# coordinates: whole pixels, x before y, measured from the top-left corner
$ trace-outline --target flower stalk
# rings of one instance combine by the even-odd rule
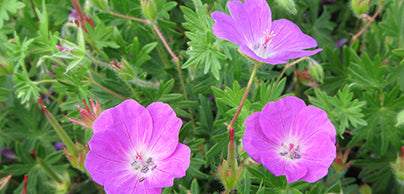
[[[31,152],[34,156],[39,165],[44,169],[47,174],[54,180],[60,184],[64,183],[63,182],[62,178],[48,165],[39,157],[36,154],[34,150],[31,150]]]
[[[42,99],[39,98],[38,101],[45,113],[45,115],[50,123],[53,127],[58,135],[66,146],[67,148],[72,154],[73,155],[77,157],[79,156],[79,153],[76,147],[73,142],[69,137],[67,134],[54,117],[47,109],[45,105],[43,104]]]
[[[233,127],[235,122],[241,111],[247,97],[252,85],[257,73],[260,63],[255,61],[254,67],[248,82],[247,87],[245,91],[241,101],[235,114],[230,123],[227,127],[227,128],[229,132],[230,138],[232,138],[231,135],[230,131]],[[233,132],[233,139],[234,137],[234,130]]]

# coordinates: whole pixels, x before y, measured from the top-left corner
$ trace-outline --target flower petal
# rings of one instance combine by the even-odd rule
[[[131,146],[129,147],[139,150],[143,150],[148,143],[152,133],[152,119],[148,112],[145,108],[135,101],[130,99],[125,101],[119,105],[113,108],[104,111],[96,120],[93,125],[94,134],[104,130],[111,130],[118,134],[125,135],[128,141],[131,140]]]
[[[276,142],[284,142],[288,138],[290,133],[294,130],[292,127],[296,119],[298,112],[306,107],[305,102],[297,97],[288,96],[275,102],[271,102],[266,105],[263,109],[261,113],[260,119],[260,123],[263,131],[266,137],[273,142],[279,145],[281,144]]]
[[[86,157],[85,163],[85,167],[92,176],[93,180],[102,185],[104,185],[105,180],[112,174],[118,171],[125,171],[129,164],[127,147],[130,143],[126,139],[127,137],[119,135],[109,130],[96,133],[89,142],[90,151],[88,153]],[[108,166],[108,168],[105,167]]]
[[[262,61],[260,62],[268,63],[273,65],[278,64],[287,63],[287,60],[280,58],[272,58],[270,57],[265,59],[261,57],[260,57],[252,50],[247,45],[241,44],[239,48],[241,52],[248,56],[249,57],[257,61]]]
[[[168,157],[164,160],[156,162],[157,167],[153,170],[151,174],[145,179],[145,184],[149,187],[167,187],[173,185],[173,179],[182,177],[186,175],[186,171],[190,164],[190,156],[191,152],[189,147],[183,144],[178,143],[177,147],[172,155]]]
[[[150,152],[153,156],[153,158],[157,160],[164,159],[169,156],[174,152],[177,147],[178,141],[178,135],[182,125],[182,121],[176,115],[173,109],[167,104],[158,102],[148,105],[147,109],[153,121],[153,130],[151,138],[149,142],[148,148]]]
[[[336,130],[328,118],[326,112],[316,107],[312,106],[309,106],[299,112],[294,127],[294,136],[298,139],[304,140],[306,141],[310,140],[312,136],[318,133],[324,133],[328,134],[330,140],[335,143]],[[300,142],[303,143],[305,142]]]
[[[282,158],[281,157],[275,150],[270,151],[264,152],[263,151],[262,155],[260,164],[261,163],[262,163],[266,169],[276,176],[278,176],[285,175],[285,171],[286,163],[287,161]]]
[[[214,33],[217,38],[227,40],[236,44],[240,44],[241,42],[245,42],[244,38],[240,33],[233,19],[228,15],[222,12],[216,11],[211,14],[211,15],[214,20],[215,20],[215,24],[213,25],[212,29]]]
[[[302,50],[310,48],[317,47],[317,43],[315,39],[303,33],[297,25],[290,21],[285,19],[281,19],[273,21],[272,26],[272,30],[275,35],[271,40],[269,48],[267,52],[271,53],[270,55],[272,59],[289,59],[298,58],[315,54],[322,49],[311,50],[313,51],[308,51]]]
[[[246,0],[244,4],[239,1],[229,1],[227,4],[229,10],[232,17],[236,23],[238,28],[239,32],[243,34],[246,42],[241,42],[249,46],[255,44],[260,41],[264,37],[267,30],[271,29],[272,18],[271,17],[271,11],[266,1],[267,0]]]
[[[145,183],[143,182],[139,182],[139,178],[136,174],[126,173],[128,172],[125,172],[121,173],[117,173],[113,175],[115,176],[110,176],[110,179],[108,179],[104,187],[106,193],[123,194],[135,194],[139,193],[150,194],[157,194],[161,193],[162,188],[147,188]]]
[[[246,128],[244,134],[243,141],[242,139],[244,148],[247,153],[255,162],[260,163],[261,163],[261,154],[264,152],[268,151],[271,147],[275,147],[275,144],[268,139],[267,139],[262,130],[259,121],[260,116],[261,112],[256,112],[248,117],[245,122]]]
[[[301,146],[304,150],[302,150],[302,158],[300,159],[303,165],[305,165],[308,169],[307,174],[303,177],[301,179],[308,182],[314,182],[328,174],[328,169],[336,156],[336,147],[332,141],[329,138],[328,134],[322,133],[314,136],[305,144]]]

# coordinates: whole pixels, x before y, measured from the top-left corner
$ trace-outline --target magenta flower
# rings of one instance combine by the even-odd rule
[[[190,149],[185,145],[178,142],[178,136],[182,123],[173,110],[169,105],[159,102],[153,103],[145,108],[133,100],[127,100],[119,105],[103,112],[96,120],[93,125],[94,134],[89,143],[90,150],[85,161],[85,167],[92,177],[94,181],[103,186],[107,193],[122,193],[126,194],[143,193],[160,193],[163,187],[173,186],[173,179],[183,177],[190,163]]]
[[[271,11],[266,0],[245,0],[245,4],[239,1],[229,1],[227,5],[230,12],[231,16],[219,11],[213,12],[211,16],[216,22],[213,26],[213,31],[217,38],[224,39],[239,45],[240,51],[252,58],[258,61],[273,64],[287,63],[286,60],[313,55],[323,49],[309,50],[302,50],[318,46],[317,42],[311,37],[303,33],[295,24],[288,20],[283,19],[271,21]]]
[[[336,132],[334,127],[329,120],[326,113],[322,110],[316,107],[305,105],[304,101],[296,97],[289,96],[275,102],[271,102],[265,105],[262,111],[254,113],[245,120],[246,128],[243,139],[244,149],[251,158],[258,163],[262,163],[264,167],[277,176],[286,175],[287,181],[290,183],[301,179],[308,182],[314,182],[323,177],[328,173],[328,169],[336,156],[335,138]]]

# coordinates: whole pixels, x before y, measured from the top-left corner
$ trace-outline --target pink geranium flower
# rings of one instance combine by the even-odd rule
[[[262,163],[264,167],[277,176],[286,175],[287,181],[290,183],[301,179],[308,182],[314,182],[323,177],[328,173],[328,169],[336,156],[335,138],[336,132],[334,127],[329,120],[326,113],[322,110],[316,107],[305,105],[304,101],[296,97],[289,96],[274,102],[269,102],[262,110],[251,115],[245,121],[246,127],[243,139],[243,143],[245,150],[250,157],[258,163]]]
[[[93,124],[94,135],[89,142],[90,151],[88,153],[85,163],[85,167],[92,177],[94,181],[103,186],[107,193],[121,193],[125,194],[144,193],[160,193],[163,187],[173,186],[173,179],[185,176],[188,167],[190,163],[190,149],[185,145],[178,142],[178,136],[182,123],[173,110],[169,105],[159,102],[153,103],[145,108],[133,100],[127,100],[117,106],[107,110],[102,113]]]
[[[211,14],[216,23],[213,26],[213,31],[217,38],[224,39],[239,45],[240,51],[252,58],[258,61],[273,64],[287,63],[286,60],[313,55],[323,49],[309,50],[302,50],[307,48],[317,47],[317,42],[311,37],[303,33],[298,26],[288,20],[283,19],[272,21],[270,8],[265,0],[245,0],[245,4],[239,1],[229,1],[227,5],[231,15],[230,16],[222,12],[216,11]]]

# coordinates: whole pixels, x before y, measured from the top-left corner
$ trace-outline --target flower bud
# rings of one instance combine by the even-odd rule
[[[240,176],[242,169],[242,165],[240,165],[235,171],[230,164],[230,162],[224,159],[223,158],[223,162],[219,165],[218,170],[219,176],[225,188],[229,191],[236,187],[236,186],[239,181]]]
[[[87,128],[92,129],[92,125],[93,123],[98,117],[102,112],[102,108],[97,99],[95,100],[95,104],[93,99],[90,99],[90,107],[88,106],[86,101],[83,98],[83,102],[85,106],[86,107],[82,107],[76,104],[77,107],[81,117],[81,119],[74,119],[66,117],[66,118],[75,123],[83,126]]]
[[[341,150],[339,145],[337,143],[336,147],[337,151],[336,157],[332,165],[337,172],[340,172],[347,169],[351,166],[352,161],[350,161],[348,162],[347,160],[350,150],[349,148],[345,153],[342,153],[342,150]]]
[[[315,87],[318,86],[318,83],[311,77],[309,72],[309,68],[307,68],[299,72],[295,67],[293,70],[298,82],[303,84],[303,85],[311,87]]]
[[[141,0],[141,7],[144,15],[148,20],[153,21],[156,19],[157,13],[157,8],[155,3],[154,0]]]
[[[297,11],[294,0],[276,0],[277,4],[281,7],[287,10],[293,14],[294,15],[298,14],[297,13]]]
[[[361,17],[360,16],[368,11],[369,0],[351,0],[351,6],[354,13],[357,17]]]
[[[391,165],[397,181],[399,184],[404,185],[404,146],[402,146],[401,151],[401,156],[402,157],[398,156],[394,164],[392,162]]]
[[[0,178],[0,191],[2,191],[6,186],[11,178],[13,173],[11,173],[11,174],[5,177]]]
[[[75,146],[77,149],[79,154],[78,156],[74,156],[70,151],[65,148],[63,148],[65,154],[71,165],[75,168],[80,170],[84,172],[86,172],[86,170],[84,166],[84,163],[86,159],[87,153],[89,152],[89,148],[88,145],[84,146],[81,144],[77,142],[76,142]]]
[[[397,127],[404,124],[404,110],[403,110],[399,112],[396,118],[397,121],[395,126],[397,126]]]
[[[108,6],[108,0],[91,0],[91,3],[100,10],[107,10]]]
[[[317,82],[318,82],[322,83],[323,81],[324,75],[324,71],[322,67],[319,63],[314,60],[309,60],[309,73],[311,77],[312,78]]]
[[[363,194],[372,194],[372,191],[370,186],[366,184],[365,184],[361,186],[360,189],[360,193]]]

